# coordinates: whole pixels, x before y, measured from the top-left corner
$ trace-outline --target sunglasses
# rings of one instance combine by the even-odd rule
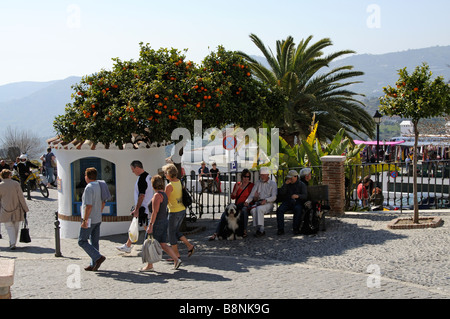
[[[245,178],[250,178],[250,176],[248,175],[244,176],[241,177]]]

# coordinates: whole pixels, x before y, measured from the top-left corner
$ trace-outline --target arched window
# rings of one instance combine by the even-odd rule
[[[86,183],[84,177],[86,168],[95,167],[98,173],[97,180],[104,180],[107,184],[112,197],[109,201],[107,201],[102,215],[107,216],[117,216],[116,203],[116,179],[115,164],[104,159],[92,157],[87,158],[83,158],[76,161],[71,164],[72,195],[72,215],[79,216],[81,215],[81,206],[82,197]]]

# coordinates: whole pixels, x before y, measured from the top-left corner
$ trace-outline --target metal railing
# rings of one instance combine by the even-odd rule
[[[378,164],[368,164],[345,166],[346,175],[345,182],[345,188],[346,210],[353,210],[360,209],[359,200],[356,193],[357,187],[360,182],[365,176],[369,176],[374,183],[369,189],[369,197],[374,187],[381,187],[384,197],[385,207],[394,210],[404,210],[411,209],[413,202],[413,177],[412,164],[400,163],[380,163]],[[192,195],[193,201],[191,212],[200,217],[204,214],[212,214],[214,219],[220,217],[227,205],[233,201],[231,194],[236,183],[241,181],[241,172],[234,172],[220,173],[218,179],[210,179],[200,180],[198,175],[194,170],[183,180],[186,187]],[[450,208],[449,198],[450,178],[450,160],[440,160],[438,161],[422,162],[418,163],[418,176],[417,180],[419,208],[424,209]],[[303,167],[297,167],[280,170],[270,177],[278,183],[280,188],[289,170],[294,169],[299,172]],[[322,167],[311,167],[314,176],[311,184],[320,185],[322,178]],[[251,182],[255,183],[259,178],[259,171],[251,171]]]
[[[412,209],[413,205],[413,167],[412,163],[380,163],[378,164],[370,164],[346,166],[346,205],[347,209],[353,209],[359,206],[356,190],[359,183],[365,176],[369,176],[374,183],[369,188],[369,197],[373,188],[378,187],[382,190],[385,202],[384,207],[397,210]],[[429,209],[450,208],[449,200],[450,168],[450,160],[434,160],[436,161],[419,162],[417,168],[418,201],[420,209]]]
[[[192,207],[190,208],[191,214],[196,214],[200,219],[203,214],[212,214],[214,219],[216,218],[216,214],[219,214],[219,219],[228,204],[234,201],[231,197],[231,194],[236,183],[241,181],[241,172],[233,172],[219,173],[218,179],[212,177],[200,179],[198,174],[193,170],[189,175],[187,175],[183,182],[188,191],[190,192],[193,199]],[[277,174],[273,174],[269,177],[278,183],[278,187],[281,187],[282,183],[287,175],[289,170],[295,169],[298,173],[303,167],[294,167],[296,168],[282,169],[278,170]],[[254,183],[259,179],[259,171],[250,171],[251,177],[250,181]],[[315,167],[314,169],[315,173],[314,178],[321,181],[321,167]]]

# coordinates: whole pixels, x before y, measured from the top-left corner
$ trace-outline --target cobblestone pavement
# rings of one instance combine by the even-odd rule
[[[172,263],[163,261],[154,265],[156,272],[142,273],[137,270],[143,265],[138,254],[140,246],[136,244],[130,254],[122,254],[114,248],[126,241],[126,234],[102,237],[100,250],[107,258],[98,272],[87,272],[83,269],[89,262],[87,255],[78,246],[76,239],[61,239],[62,257],[55,257],[54,226],[54,213],[57,209],[57,191],[52,189],[50,198],[33,197],[28,203],[31,211],[28,215],[32,242],[28,244],[19,244],[17,250],[11,252],[8,247],[8,236],[3,224],[1,228],[0,259],[13,259],[15,263],[15,281],[11,288],[12,298],[17,299],[59,298],[66,299],[97,298],[156,299],[215,299],[333,299],[337,298],[358,299],[408,299],[413,298],[450,299],[450,211],[433,211],[420,214],[442,217],[444,225],[433,229],[409,230],[388,230],[387,223],[403,213],[366,213],[356,214],[348,213],[342,218],[327,218],[327,230],[315,236],[293,236],[288,232],[282,236],[276,236],[276,219],[274,214],[266,217],[266,237],[254,238],[251,230],[247,239],[235,241],[208,241],[208,236],[212,234],[217,222],[207,216],[189,225],[199,228],[186,236],[197,247],[193,256],[188,259],[186,246],[179,244],[183,264],[178,271],[172,270]],[[288,216],[285,229],[289,229],[292,221]],[[140,244],[145,236],[141,231]]]

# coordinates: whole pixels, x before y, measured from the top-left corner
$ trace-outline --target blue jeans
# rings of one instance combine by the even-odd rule
[[[153,237],[160,243],[167,243],[168,219],[166,219],[159,221],[158,219],[153,226]]]
[[[48,183],[53,183],[54,181],[54,168],[52,167],[47,167],[45,168],[46,172],[46,176],[48,181]]]
[[[78,245],[88,254],[91,259],[91,266],[94,266],[95,263],[101,256],[99,249],[100,227],[101,223],[91,224],[91,227],[87,228],[80,228],[80,232],[78,241]],[[88,242],[90,238],[90,243]]]
[[[169,241],[171,245],[177,245],[178,240],[185,235],[179,231],[183,220],[186,214],[186,210],[181,210],[183,211],[171,213],[167,214],[169,215],[168,221],[169,220],[168,230],[169,236]]]
[[[293,211],[293,228],[294,232],[299,230],[302,219],[302,204],[298,202],[288,201],[283,201],[281,205],[278,208],[276,213],[277,215],[277,224],[278,230],[284,230],[284,214],[288,211]]]

